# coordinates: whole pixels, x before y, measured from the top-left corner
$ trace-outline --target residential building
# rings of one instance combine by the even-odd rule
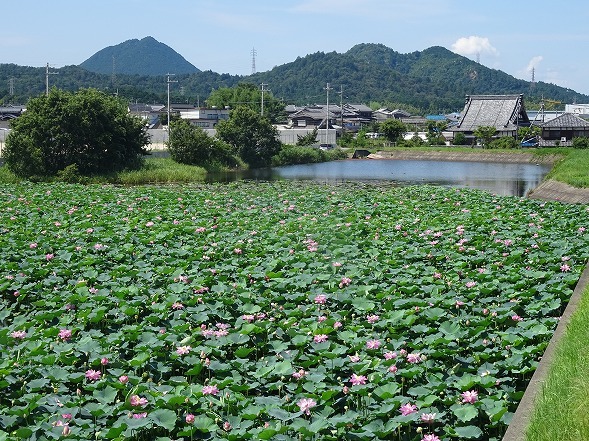
[[[572,145],[572,140],[577,137],[589,137],[589,121],[571,113],[565,113],[553,119],[539,125],[541,132],[540,146],[568,146]]]

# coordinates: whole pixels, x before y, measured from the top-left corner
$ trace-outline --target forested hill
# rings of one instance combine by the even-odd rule
[[[496,69],[491,69],[441,47],[434,47],[404,55],[380,44],[359,44],[344,53],[331,52],[327,53],[320,52],[297,58],[292,62],[249,76],[240,76],[204,71],[184,73],[164,63],[158,63],[163,70],[157,74],[150,74],[146,70],[134,75],[124,75],[115,66],[116,76],[112,76],[112,54],[109,59],[110,67],[106,73],[94,73],[80,66],[70,66],[51,70],[59,74],[50,76],[50,85],[68,90],[76,90],[82,87],[93,87],[115,93],[132,101],[165,103],[167,88],[165,73],[175,73],[177,82],[171,86],[172,101],[198,104],[202,105],[213,89],[234,86],[240,82],[265,83],[273,95],[286,103],[301,104],[326,103],[326,84],[330,84],[330,102],[339,104],[341,91],[344,102],[406,107],[422,114],[462,110],[466,94],[524,94],[527,107],[534,108],[542,97],[564,103],[589,102],[589,96],[561,87],[541,82],[534,84],[514,77]],[[33,68],[0,63],[0,102],[26,103],[27,98],[43,93],[45,86],[45,68]],[[9,96],[8,85],[12,77],[15,96]]]
[[[196,73],[200,70],[190,63],[170,47],[156,40],[152,37],[146,37],[140,40],[134,38],[114,46],[110,46],[99,51],[81,64],[82,68],[95,73],[110,74],[164,75],[169,72],[180,74],[187,74]]]

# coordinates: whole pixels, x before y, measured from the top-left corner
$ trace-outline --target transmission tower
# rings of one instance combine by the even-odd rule
[[[9,93],[12,97],[14,94],[14,78],[10,78],[9,81]]]
[[[255,74],[256,72],[256,58],[257,53],[255,49],[256,48],[252,48],[251,52],[252,58],[252,74]]]

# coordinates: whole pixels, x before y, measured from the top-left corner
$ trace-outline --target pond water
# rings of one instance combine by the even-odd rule
[[[550,170],[552,166],[531,164],[453,161],[395,160],[385,159],[352,159],[322,163],[287,166],[212,175],[207,180],[216,182],[242,180],[311,180],[320,182],[369,181],[386,181],[398,186],[426,184],[453,187],[469,187],[488,191],[494,194],[505,196],[524,196],[540,184],[544,177]]]

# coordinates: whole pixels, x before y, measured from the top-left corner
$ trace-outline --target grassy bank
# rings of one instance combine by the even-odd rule
[[[578,309],[573,315],[563,339],[558,347],[555,359],[536,405],[527,433],[526,441],[536,441],[559,440],[564,441],[586,439],[589,432],[589,418],[586,411],[586,399],[589,392],[589,385],[587,379],[589,375],[589,328],[586,324],[589,320],[589,289],[586,289]]]
[[[571,149],[563,160],[558,162],[548,175],[547,178],[566,183],[575,187],[584,188],[589,187],[589,150],[573,150]]]

